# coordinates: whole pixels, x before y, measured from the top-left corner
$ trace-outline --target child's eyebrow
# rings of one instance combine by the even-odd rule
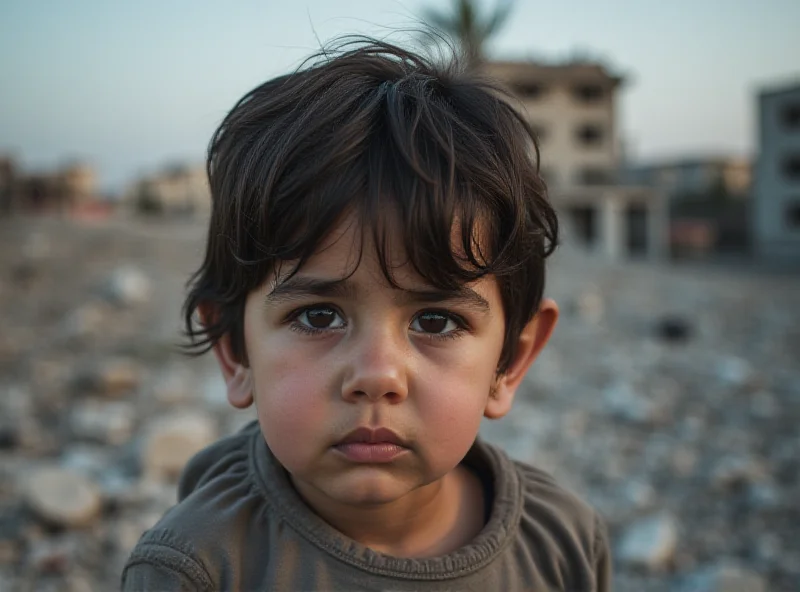
[[[358,290],[347,278],[331,280],[294,276],[275,287],[265,298],[266,304],[275,304],[310,296],[351,299],[356,301]],[[416,303],[457,302],[485,313],[490,312],[490,305],[488,301],[473,289],[466,286],[462,286],[454,290],[426,289],[402,289],[396,290],[396,300],[401,304]]]
[[[345,279],[325,280],[299,276],[294,276],[278,284],[266,297],[266,304],[273,304],[310,296],[356,299],[356,288]]]
[[[455,290],[440,290],[436,289],[414,290],[400,290],[402,295],[398,299],[405,302],[421,303],[454,302],[473,308],[480,312],[486,313],[490,312],[490,307],[489,302],[474,290],[466,286],[462,286]]]

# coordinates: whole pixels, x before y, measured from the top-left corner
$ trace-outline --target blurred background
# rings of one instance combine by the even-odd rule
[[[484,437],[503,446],[515,457],[544,467],[599,509],[610,527],[617,591],[733,591],[800,590],[800,153],[800,2],[793,0],[606,1],[400,0],[187,2],[6,2],[0,4],[0,424],[0,590],[115,590],[121,567],[137,539],[175,500],[175,478],[191,453],[249,421],[253,413],[229,409],[213,358],[186,359],[177,350],[184,283],[200,261],[210,200],[202,161],[211,133],[240,96],[267,78],[289,71],[335,35],[362,33],[414,45],[420,37],[402,32],[425,22],[450,34],[473,67],[495,77],[510,89],[541,140],[541,169],[564,226],[565,242],[550,262],[548,291],[562,306],[563,317],[551,344],[530,371],[511,417],[482,426]]]

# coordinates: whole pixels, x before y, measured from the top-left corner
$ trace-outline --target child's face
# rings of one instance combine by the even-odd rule
[[[444,295],[425,283],[404,261],[401,251],[393,252],[394,277],[403,290],[393,289],[385,280],[373,247],[366,240],[362,260],[353,273],[361,234],[357,224],[343,224],[295,276],[274,290],[274,277],[250,295],[246,303],[244,322],[249,369],[238,368],[247,375],[263,432],[269,447],[302,492],[310,488],[335,502],[358,505],[390,502],[443,477],[458,465],[474,441],[483,415],[500,416],[508,409],[494,401],[496,370],[503,346],[505,325],[499,290],[495,278],[488,277],[474,283],[458,295]],[[373,432],[373,443],[342,442],[358,428],[391,430],[397,438]]]

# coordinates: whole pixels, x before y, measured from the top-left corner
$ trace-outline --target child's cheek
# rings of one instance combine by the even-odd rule
[[[469,381],[470,375],[466,373],[460,376],[444,376],[440,373],[441,380],[426,389],[417,396],[415,401],[423,431],[430,446],[437,451],[437,456],[446,462],[458,462],[470,447],[479,428],[485,404],[484,389],[479,381]]]
[[[331,437],[328,433],[328,419],[330,415],[326,402],[330,388],[326,381],[324,371],[305,356],[293,355],[292,348],[282,348],[277,344],[264,343],[263,355],[259,360],[251,360],[254,373],[256,403],[261,424],[270,447],[282,463],[291,471],[294,465],[305,462]]]

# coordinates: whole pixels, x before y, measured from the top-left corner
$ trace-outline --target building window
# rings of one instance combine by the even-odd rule
[[[788,228],[794,230],[800,230],[800,197],[788,205],[785,210],[785,223]]]
[[[602,126],[595,124],[586,124],[576,128],[576,136],[580,144],[584,146],[600,146],[603,142],[603,130]]]
[[[602,86],[595,84],[584,84],[574,87],[573,92],[575,98],[584,103],[593,103],[601,100],[604,96],[604,90]]]
[[[648,212],[646,206],[639,204],[628,204],[625,210],[627,247],[630,254],[635,256],[647,254],[648,249]]]
[[[791,130],[800,130],[800,103],[789,104],[784,105],[781,111],[781,121],[785,128]]]
[[[787,180],[800,181],[800,153],[796,153],[785,157],[782,164],[783,174]]]
[[[535,100],[540,98],[545,93],[545,87],[541,84],[537,82],[524,82],[515,84],[514,88],[517,94],[522,98],[529,100]]]
[[[571,219],[574,233],[577,240],[581,246],[588,247],[594,246],[597,240],[597,217],[595,207],[589,206],[573,206],[568,209],[568,214]]]
[[[615,181],[613,172],[607,168],[599,167],[585,167],[578,172],[578,183],[586,185],[604,185],[613,184]]]

